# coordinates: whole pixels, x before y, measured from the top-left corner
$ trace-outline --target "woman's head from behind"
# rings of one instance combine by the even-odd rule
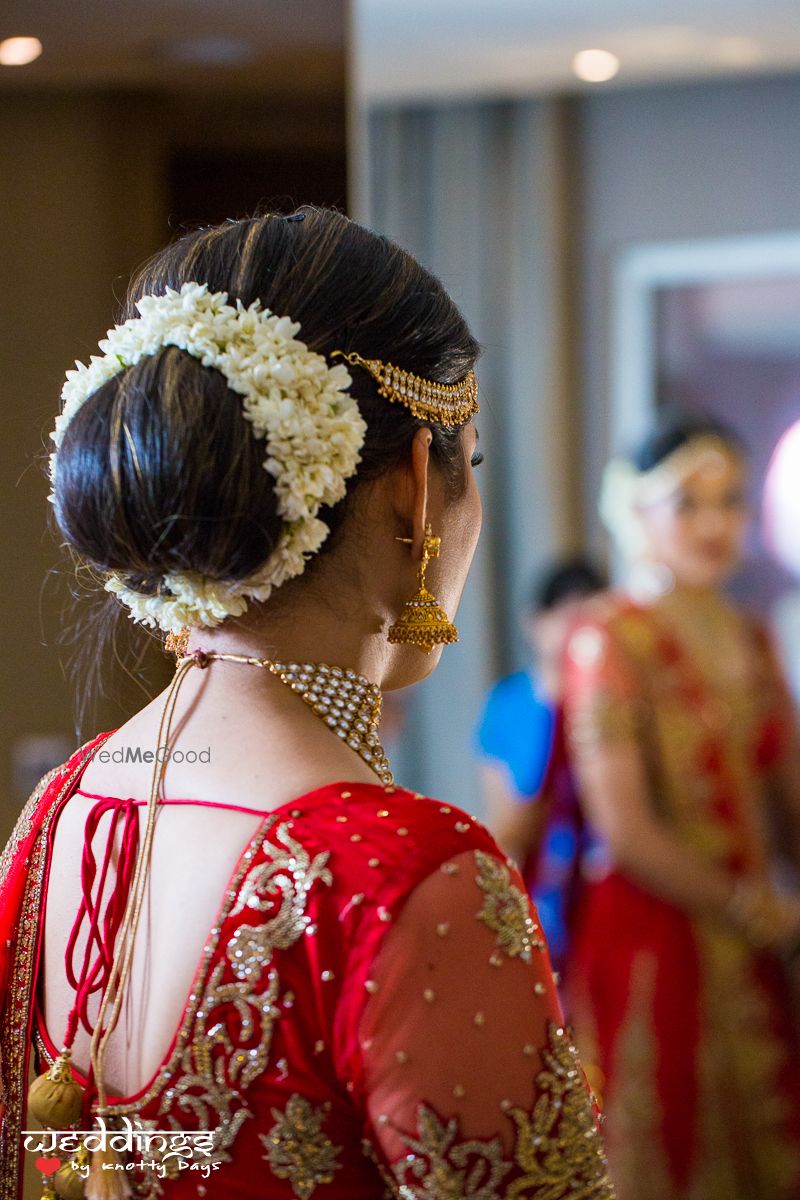
[[[169,597],[166,577],[190,578],[200,586],[236,585],[281,558],[290,518],[280,491],[314,440],[321,486],[331,473],[328,441],[346,440],[358,426],[358,454],[341,482],[345,498],[311,510],[329,533],[298,545],[308,561],[302,573],[266,590],[228,617],[226,626],[278,616],[315,588],[321,594],[335,587],[345,621],[349,592],[372,608],[372,626],[386,625],[412,589],[426,521],[442,539],[442,555],[435,567],[438,599],[452,617],[464,583],[480,525],[480,503],[470,465],[476,435],[470,418],[458,424],[425,420],[379,394],[379,384],[367,369],[352,364],[346,393],[358,403],[352,425],[318,425],[290,411],[280,417],[281,439],[293,448],[282,472],[276,464],[275,433],[257,437],[229,376],[174,345],[166,345],[115,374],[90,394],[65,426],[54,462],[53,497],[59,528],[79,557],[137,597]],[[333,351],[388,362],[425,379],[452,386],[469,376],[479,348],[441,284],[400,248],[332,211],[308,208],[287,217],[267,215],[190,233],[152,258],[132,284],[123,318],[137,317],[136,302],[196,282],[246,309],[255,304],[300,325],[295,333],[325,370],[343,362]],[[437,658],[400,646],[387,667],[386,687],[426,674]],[[411,552],[395,539],[413,536]]]
[[[610,464],[604,483],[602,510],[608,527],[630,559],[660,567],[680,585],[701,588],[719,588],[741,562],[749,516],[747,493],[747,461],[744,446],[732,430],[710,418],[668,411],[627,462],[616,461]]]

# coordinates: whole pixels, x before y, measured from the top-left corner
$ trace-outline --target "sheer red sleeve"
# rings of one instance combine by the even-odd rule
[[[393,1194],[403,1200],[429,1200],[433,1197],[574,1197],[597,1200],[612,1198],[594,1107],[568,1030],[564,1027],[545,942],[519,875],[487,836],[442,862],[413,887],[372,962],[357,1030],[361,1056],[368,1145]]]

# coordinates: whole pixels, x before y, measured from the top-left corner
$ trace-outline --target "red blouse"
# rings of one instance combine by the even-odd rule
[[[377,783],[329,784],[266,814],[240,856],[210,933],[178,1028],[160,1070],[139,1093],[109,1099],[135,1196],[349,1200],[532,1197],[542,1200],[611,1198],[594,1109],[559,1007],[546,947],[520,878],[482,825],[456,807]],[[45,1064],[57,1053],[37,1011],[34,1041]],[[67,802],[81,776],[74,774],[68,786],[52,786],[51,811]],[[43,821],[45,882],[55,821]]]

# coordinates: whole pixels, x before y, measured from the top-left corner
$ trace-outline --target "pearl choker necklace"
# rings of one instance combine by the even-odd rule
[[[321,663],[284,663],[242,655],[207,652],[199,649],[185,657],[194,657],[202,667],[211,659],[249,663],[267,669],[300,697],[332,731],[357,753],[379,777],[385,786],[392,786],[394,781],[389,762],[377,732],[382,706],[382,694],[378,686],[353,670]]]

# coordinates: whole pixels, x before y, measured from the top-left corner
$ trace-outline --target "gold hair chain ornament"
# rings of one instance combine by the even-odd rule
[[[331,357],[342,357],[351,365],[363,367],[378,382],[378,394],[389,401],[404,404],[419,420],[430,421],[449,427],[462,425],[480,410],[477,400],[478,384],[474,371],[470,370],[463,380],[455,384],[441,384],[424,378],[377,359],[366,359],[356,352],[346,352],[338,350],[332,352]]]
[[[423,653],[429,653],[436,644],[451,644],[458,641],[458,631],[427,587],[425,581],[427,567],[430,559],[440,556],[441,538],[432,534],[431,524],[427,524],[423,544],[423,552],[418,572],[418,590],[405,604],[400,615],[388,632],[388,641],[393,644],[408,644],[417,646]],[[413,539],[404,537],[394,539],[407,544],[412,543]]]

